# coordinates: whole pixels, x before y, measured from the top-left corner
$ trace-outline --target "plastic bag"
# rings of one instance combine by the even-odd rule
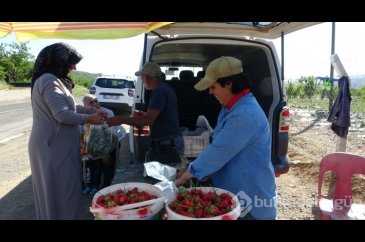
[[[117,129],[113,126],[114,127],[109,127],[106,125],[92,125],[90,128],[90,132],[88,137],[86,138],[87,144],[87,151],[89,156],[93,159],[98,159],[112,152],[116,147],[118,143],[118,133]]]
[[[145,170],[147,175],[161,181],[175,181],[176,179],[176,168],[166,165],[156,161],[154,161],[150,162],[144,163]]]

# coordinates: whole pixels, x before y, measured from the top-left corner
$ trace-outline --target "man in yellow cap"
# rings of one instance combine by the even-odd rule
[[[175,182],[177,186],[185,183],[194,177],[200,180],[204,180],[210,175],[215,187],[227,190],[237,195],[240,199],[242,212],[240,219],[276,219],[276,188],[274,171],[271,161],[271,132],[267,118],[250,90],[251,82],[243,72],[242,63],[238,58],[224,56],[212,61],[207,68],[205,77],[195,85],[196,89],[201,91],[209,88],[209,93],[215,96],[222,106],[222,110],[219,114],[217,124],[214,130],[212,143],[189,165],[187,171]]]

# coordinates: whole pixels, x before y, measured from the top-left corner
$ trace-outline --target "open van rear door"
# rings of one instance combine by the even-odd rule
[[[247,36],[252,38],[275,39],[279,37],[283,34],[288,34],[295,31],[315,25],[322,22],[177,22],[179,23],[174,23],[163,26],[150,32],[149,35],[156,34],[163,36],[175,36],[177,32],[180,35],[192,35],[197,34],[218,35],[236,35]]]

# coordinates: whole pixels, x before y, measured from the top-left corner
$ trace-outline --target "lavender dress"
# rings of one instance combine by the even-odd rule
[[[33,88],[32,94],[33,124],[29,142],[29,152],[37,219],[79,219],[81,200],[81,171],[80,140],[79,125],[83,124],[87,118],[87,114],[76,113],[76,109],[75,100],[70,92],[63,83],[56,76],[46,73],[39,77]],[[77,110],[83,112],[87,110]]]

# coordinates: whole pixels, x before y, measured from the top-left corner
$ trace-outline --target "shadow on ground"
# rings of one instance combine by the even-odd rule
[[[24,180],[16,187],[3,197],[0,201],[0,220],[32,220],[36,219],[35,209],[34,205],[31,175]],[[93,215],[89,212],[89,208],[92,199],[92,195],[82,195],[82,212],[81,219],[86,220],[93,219]]]
[[[0,199],[0,220],[32,220],[36,219],[31,175],[29,176],[21,182],[21,183]],[[157,181],[151,178],[147,178],[143,177],[143,163],[135,164],[131,164],[131,158],[130,154],[128,128],[126,128],[127,134],[125,138],[120,143],[119,155],[117,160],[115,178],[114,176],[113,184],[128,182],[135,182],[156,183]],[[93,196],[94,195],[82,195],[82,202],[81,220],[93,220],[94,218],[93,214],[89,210]],[[127,112],[121,113],[116,112],[116,115],[127,116],[131,114]]]
[[[28,220],[35,219],[35,211],[33,198],[31,177],[29,176],[24,180],[16,187],[4,196],[0,201],[0,219],[5,220],[11,219],[18,220]]]

